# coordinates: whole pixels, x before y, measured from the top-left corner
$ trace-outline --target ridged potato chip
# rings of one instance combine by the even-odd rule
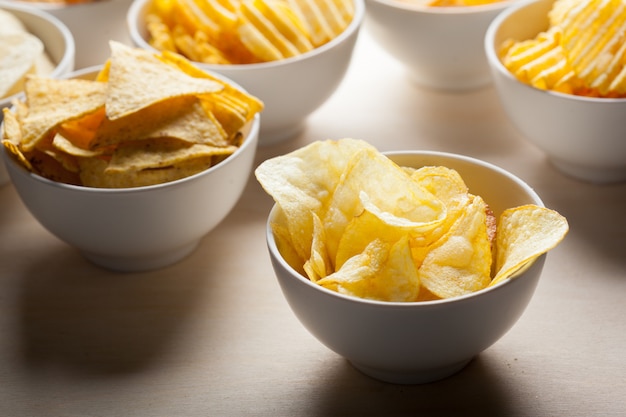
[[[541,32],[535,39],[525,40],[507,40],[501,47],[500,54],[503,64],[520,80],[537,88],[584,96],[617,98],[626,96],[626,7],[622,0],[556,0],[548,15],[550,26],[545,32]]]

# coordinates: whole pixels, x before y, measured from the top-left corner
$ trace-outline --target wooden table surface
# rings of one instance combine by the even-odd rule
[[[518,323],[499,341],[476,357],[462,372],[440,382],[414,386],[385,384],[364,376],[312,337],[297,321],[282,296],[271,267],[264,240],[266,218],[272,202],[252,176],[235,210],[205,239],[195,253],[178,264],[155,272],[120,274],[97,268],[41,227],[25,209],[11,184],[0,188],[0,417],[42,416],[168,416],[379,416],[427,415],[504,416],[626,416],[626,184],[594,185],[570,179],[555,170],[539,150],[526,143],[505,117],[492,86],[467,93],[448,93],[420,88],[409,83],[402,68],[373,42],[364,26],[348,75],[334,96],[309,119],[306,130],[295,140],[258,149],[256,163],[320,139],[350,137],[367,140],[382,151],[402,149],[438,150],[475,156],[511,171],[534,187],[547,205],[568,217],[571,230],[564,242],[549,254],[535,297]]]

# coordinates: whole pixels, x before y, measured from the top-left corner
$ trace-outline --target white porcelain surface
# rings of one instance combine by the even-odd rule
[[[263,118],[260,135],[260,145],[267,145],[293,138],[304,129],[308,116],[316,110],[330,98],[342,81],[349,65],[364,15],[364,0],[355,0],[355,14],[352,22],[341,35],[321,47],[300,56],[279,61],[246,65],[217,65],[197,64],[201,67],[221,74],[233,80],[264,102]],[[136,46],[148,49],[152,49],[146,40],[146,33],[144,21],[145,11],[151,0],[135,0],[131,6],[128,15],[128,24],[131,39]]]
[[[75,49],[74,39],[68,28],[59,20],[47,13],[14,2],[0,1],[0,9],[6,10],[14,15],[23,23],[27,30],[39,38],[44,44],[46,52],[52,61],[56,66],[50,76],[57,77],[70,73],[74,69]],[[12,100],[18,96],[16,95],[0,99],[0,122],[2,122],[3,116],[1,112],[3,108],[11,106]],[[0,186],[9,182],[9,177],[4,165],[0,160]]]
[[[102,65],[110,55],[109,40],[115,40],[127,44],[131,44],[125,20],[127,12],[132,0],[100,0],[89,2],[73,4],[36,3],[28,2],[36,7],[46,11],[60,20],[68,27],[74,36],[76,47],[76,68],[80,69],[96,65]]]
[[[367,11],[365,27],[387,52],[406,67],[410,78],[418,84],[437,89],[452,90],[467,90],[481,87],[489,84],[491,80],[483,46],[485,33],[489,24],[497,14],[510,5],[511,1],[501,2],[482,6],[462,7],[431,7],[398,0],[366,0]]]
[[[351,362],[355,367],[371,377],[392,383],[409,384],[432,382],[449,376],[459,371],[474,357],[497,341],[516,323],[534,294],[546,257],[542,257],[518,277],[477,293],[455,299],[415,303],[393,303],[372,301],[345,296],[318,286],[296,272],[280,256],[269,224],[277,219],[278,207],[274,206],[269,217],[266,234],[270,256],[275,273],[283,293],[292,310],[307,330],[326,346]],[[497,167],[475,159],[447,153],[412,151],[387,154],[400,165],[418,167],[426,165],[443,165],[456,169],[465,180],[471,192],[482,196],[498,216],[505,208],[528,203],[544,205],[538,195],[520,179]]]
[[[257,148],[260,119],[258,114],[246,127],[244,144],[230,157],[205,171],[176,181],[152,186],[121,189],[102,189],[69,185],[51,181],[29,172],[11,158],[3,148],[1,152],[11,179],[21,199],[32,214],[43,226],[60,239],[75,247],[90,261],[105,268],[121,271],[137,271],[157,269],[175,263],[190,254],[204,237],[228,215],[241,196],[250,176]],[[73,74],[77,77],[93,77],[93,69],[83,69]]]
[[[545,152],[553,164],[564,173],[575,178],[595,183],[608,183],[626,180],[626,125],[623,118],[626,113],[626,99],[605,99],[580,97],[540,90],[519,82],[502,64],[496,52],[499,45],[507,38],[529,39],[548,27],[547,14],[554,0],[539,0],[517,5],[504,12],[494,20],[486,35],[485,47],[499,98],[509,118],[526,139]]]

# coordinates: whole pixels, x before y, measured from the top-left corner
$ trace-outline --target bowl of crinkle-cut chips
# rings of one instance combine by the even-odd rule
[[[103,65],[78,71],[65,78],[54,79],[42,76],[31,76],[26,79],[24,100],[16,101],[12,109],[4,109],[1,153],[12,181],[23,202],[37,220],[53,234],[73,247],[95,264],[117,271],[135,271],[155,269],[175,263],[191,253],[205,235],[224,219],[239,199],[250,176],[257,147],[262,102],[231,81],[198,68],[179,55],[163,55],[111,41],[111,56]]]
[[[188,0],[135,0],[129,10],[127,18],[130,36],[135,45],[143,48],[162,51],[171,51],[181,54],[201,67],[222,74],[238,83],[265,103],[259,143],[268,145],[294,138],[305,128],[307,117],[331,97],[342,81],[349,65],[365,11],[363,0],[211,0],[200,2]]]
[[[273,267],[284,296],[301,323],[322,343],[367,375],[380,380],[403,384],[426,383],[447,377],[459,371],[477,355],[500,339],[519,319],[532,297],[542,271],[547,252],[557,246],[568,233],[568,222],[561,214],[546,207],[530,186],[512,174],[494,165],[462,155],[423,151],[403,151],[382,153],[363,140],[347,139],[314,142],[290,153],[266,160],[257,167],[255,175],[262,187],[275,201],[267,223],[267,242]]]
[[[498,95],[508,117],[525,139],[544,152],[554,167],[570,177],[592,183],[626,182],[626,125],[623,120],[626,108],[626,9],[622,0],[597,1],[593,0],[537,0],[514,5],[492,21],[486,36],[485,46]]]

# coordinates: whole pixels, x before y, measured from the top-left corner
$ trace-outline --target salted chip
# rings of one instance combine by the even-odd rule
[[[255,169],[255,176],[266,192],[271,195],[285,214],[287,225],[295,250],[302,259],[309,259],[310,255],[313,232],[313,223],[312,212],[323,212],[328,205],[333,192],[342,174],[352,157],[361,150],[372,147],[365,142],[352,139],[342,139],[337,141],[329,140],[315,142],[288,154],[265,160]]]
[[[309,278],[312,282],[316,282],[330,274],[334,271],[333,263],[330,260],[326,246],[327,239],[324,226],[320,218],[316,213],[312,213],[313,219],[313,237],[311,247],[311,258],[304,263],[303,268]]]
[[[385,156],[372,147],[365,147],[350,159],[342,174],[329,202],[326,212],[322,218],[326,227],[326,231],[329,241],[327,245],[331,259],[335,258],[338,249],[337,245],[346,227],[353,218],[359,215],[365,208],[362,196],[366,195],[370,211],[381,217],[385,217],[392,221],[391,217],[404,219],[413,224],[425,228],[433,228],[446,217],[446,209],[442,202],[425,190],[417,183],[401,168]]]
[[[182,73],[176,68],[166,64],[151,53],[137,48],[132,48],[115,41],[110,42],[111,51],[108,87],[106,99],[106,112],[109,119],[114,120],[131,114],[158,102],[174,97],[181,96],[216,93],[224,89],[223,85],[207,78],[197,78]]]
[[[561,43],[569,60],[580,78],[584,79],[589,87],[598,90],[603,96],[612,93],[626,94],[626,82],[620,82],[626,75],[626,69],[624,65],[626,58],[626,8],[622,0],[591,0],[584,2],[580,2],[570,9],[560,17],[559,25],[563,32]]]
[[[320,279],[316,284],[344,294],[362,298],[393,302],[416,301],[420,288],[417,270],[413,262],[407,235],[399,240],[391,245],[378,239],[369,243],[363,252],[347,260],[340,269],[324,278]]]
[[[105,103],[107,85],[101,82],[78,79],[54,79],[37,76],[30,76],[27,81],[25,87],[28,108],[28,112],[22,121],[22,128],[23,136],[21,145],[24,151],[29,151],[34,149],[38,142],[42,140],[52,129],[65,122],[78,119],[103,107]]]
[[[498,227],[497,241],[496,274],[490,285],[495,285],[509,278],[531,261],[557,246],[564,238],[570,229],[566,218],[554,211],[546,208],[534,205],[525,205],[505,210],[500,217]]]
[[[227,135],[212,113],[206,112],[197,98],[193,96],[183,96],[161,101],[121,118],[112,120],[104,119],[97,129],[95,136],[90,145],[91,150],[131,141],[166,137],[175,138],[189,143],[208,144],[215,146],[226,146],[230,144],[227,140]]]
[[[194,144],[190,145],[186,142],[171,138],[161,138],[158,140],[136,140],[119,144],[113,153],[107,167],[104,171],[106,173],[136,171],[174,166],[186,160],[201,158],[209,158],[220,155],[229,155],[235,152],[237,147],[233,146],[221,147],[217,147],[204,144]]]
[[[471,293],[487,287],[491,280],[492,251],[487,231],[486,216],[486,204],[480,197],[474,196],[471,202],[445,235],[430,249],[418,271],[421,284],[433,294],[441,298],[451,298]]]

